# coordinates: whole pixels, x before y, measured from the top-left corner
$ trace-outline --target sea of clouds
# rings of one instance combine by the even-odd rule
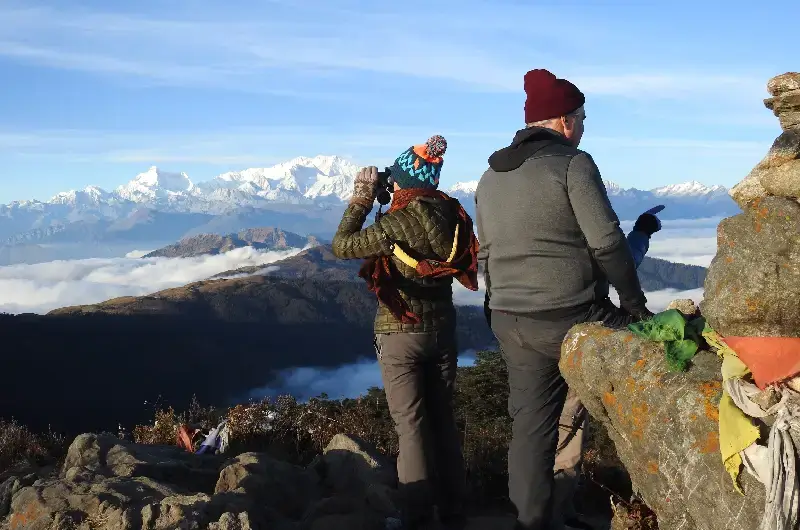
[[[57,261],[28,265],[16,265],[0,267],[0,312],[16,314],[21,313],[44,313],[60,307],[96,303],[120,296],[140,296],[206,279],[216,274],[242,267],[268,264],[298,254],[300,249],[261,252],[245,246],[223,254],[186,258],[140,258],[150,251],[134,251],[121,258],[101,258]]]
[[[150,251],[133,251],[122,257],[56,261],[31,265],[0,266],[0,313],[44,313],[63,306],[96,303],[119,296],[139,296],[205,279],[222,272],[248,266],[265,265],[297,254],[301,249],[261,252],[248,247],[217,255],[188,258],[141,258]],[[330,370],[322,370],[312,367],[300,367],[282,372],[265,386],[249,392],[251,397],[289,393],[303,399],[325,393],[333,397],[355,397],[371,386],[381,386],[379,369],[374,361],[364,361]],[[716,251],[716,228],[719,218],[684,221],[665,221],[662,230],[653,236],[648,256],[708,267]],[[649,308],[654,311],[663,310],[670,301],[680,298],[690,298],[698,302],[702,299],[702,288],[688,291],[664,290],[647,293]],[[479,292],[469,291],[457,284],[454,293],[456,303],[462,305],[482,305],[484,295],[481,278]],[[460,360],[461,364],[470,364],[474,358],[472,352],[464,352]],[[625,231],[630,230],[630,223],[622,223]],[[611,294],[616,304],[615,293]]]

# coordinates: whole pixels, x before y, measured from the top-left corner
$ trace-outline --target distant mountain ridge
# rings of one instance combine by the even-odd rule
[[[611,181],[605,179],[604,184],[610,200],[619,218],[624,221],[633,221],[642,213],[653,206],[662,204],[666,207],[658,216],[665,220],[688,219],[699,219],[731,216],[742,212],[730,196],[728,189],[721,185],[707,186],[697,181],[693,181],[656,188],[651,190],[625,189]],[[446,190],[450,195],[460,200],[470,215],[474,215],[474,196],[479,181],[460,182]]]
[[[263,228],[253,228],[225,235],[209,234],[204,234],[183,239],[174,244],[167,246],[144,255],[143,258],[153,258],[157,257],[172,258],[184,258],[225,253],[237,248],[251,247],[257,250],[284,250],[292,248],[304,248],[308,246],[314,247],[320,244],[319,240],[312,236],[305,237],[291,232],[284,231],[278,228],[267,227]]]
[[[352,195],[353,183],[359,166],[337,155],[336,156],[299,157],[275,166],[223,173],[206,182],[193,182],[186,173],[165,171],[154,166],[111,192],[95,186],[60,193],[47,201],[16,201],[0,207],[0,265],[5,264],[3,247],[32,245],[155,242],[159,244],[205,233],[224,235],[255,226],[279,226],[292,232],[329,238],[333,235],[343,208]],[[707,186],[695,181],[648,190],[624,189],[609,180],[605,184],[612,204],[622,220],[633,220],[643,211],[659,203],[667,206],[660,216],[664,219],[690,219],[731,216],[741,211],[723,186]],[[459,199],[470,214],[474,216],[474,196],[477,180],[457,183],[444,191]],[[37,246],[37,255],[47,253]]]
[[[264,265],[245,267],[216,274],[211,278],[235,278],[256,275],[262,275],[295,279],[307,279],[342,282],[353,281],[362,282],[358,275],[363,260],[342,260],[335,257],[329,245],[321,245],[303,251],[293,256]],[[700,266],[675,263],[656,258],[645,257],[638,270],[640,281],[644,290],[649,292],[667,289],[686,290],[702,288],[705,280],[707,269]]]

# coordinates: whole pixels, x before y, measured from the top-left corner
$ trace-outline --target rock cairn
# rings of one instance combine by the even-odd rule
[[[767,89],[772,97],[765,99],[763,104],[778,117],[783,132],[777,137],[765,158],[759,162],[747,177],[730,191],[732,198],[744,209],[753,201],[770,195],[797,200],[800,195],[800,72],[790,72],[772,78],[767,84]]]

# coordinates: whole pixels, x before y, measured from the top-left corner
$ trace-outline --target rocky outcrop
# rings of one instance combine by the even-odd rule
[[[722,220],[718,228],[718,246],[717,253],[711,264],[705,285],[704,300],[701,305],[702,312],[716,331],[726,336],[800,336],[800,204],[790,199],[779,197],[767,197],[751,202],[742,214]]]
[[[772,97],[764,101],[766,107],[778,117],[783,133],[776,139],[767,155],[751,172],[745,179],[730,190],[731,197],[744,209],[753,201],[770,195],[795,199],[800,198],[800,73],[790,72],[772,78],[766,86]]]
[[[396,480],[392,466],[362,442],[343,435],[336,436],[330,446],[311,466],[302,467],[283,462],[261,453],[244,453],[233,458],[189,454],[176,447],[139,445],[113,437],[85,434],[74,439],[60,472],[48,475],[27,473],[0,481],[0,519],[0,529],[66,530],[102,528],[112,530],[210,529],[219,530],[284,529],[383,529],[396,513],[394,484]]]
[[[732,195],[742,207],[744,213],[723,220],[718,227],[718,249],[707,276],[705,286],[705,300],[700,308],[711,324],[721,335],[738,336],[800,336],[800,80],[800,79],[800,72],[775,76],[766,86],[773,97],[765,100],[765,105],[777,115],[784,131],[775,141],[768,154],[741,183],[732,189]]]
[[[560,367],[570,387],[576,391],[595,421],[603,423],[615,445],[619,456],[629,473],[635,489],[658,517],[659,528],[690,530],[750,530],[757,527],[764,510],[764,487],[746,472],[741,474],[744,496],[736,492],[720,458],[717,408],[721,393],[720,361],[715,354],[704,352],[697,353],[690,369],[684,373],[668,372],[663,345],[641,339],[626,331],[614,331],[597,324],[583,324],[572,329],[563,343]]]

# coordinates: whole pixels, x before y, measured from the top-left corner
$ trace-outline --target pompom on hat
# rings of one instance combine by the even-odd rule
[[[558,78],[547,69],[535,69],[526,73],[524,77],[524,90],[526,94],[526,99],[524,108],[526,124],[560,117],[569,114],[585,104],[585,96],[576,86],[567,80]]]
[[[443,160],[443,156],[447,148],[447,143],[444,137],[435,134],[423,144],[410,147],[397,158],[390,169],[393,179],[402,189],[415,188],[423,188],[434,189],[438,187]]]

